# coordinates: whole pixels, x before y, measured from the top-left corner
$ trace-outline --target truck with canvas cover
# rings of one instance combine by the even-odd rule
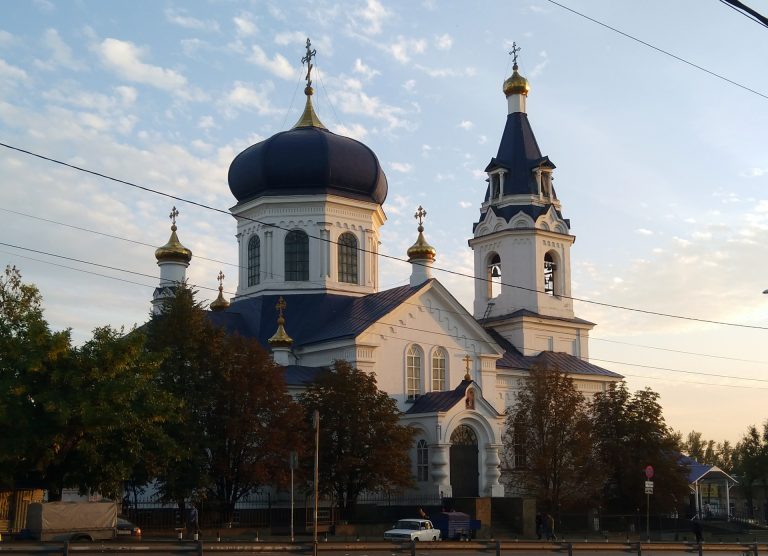
[[[117,522],[118,508],[116,502],[47,502],[30,504],[27,513],[27,529],[30,536],[36,540],[45,541],[83,541],[112,540],[117,536]]]

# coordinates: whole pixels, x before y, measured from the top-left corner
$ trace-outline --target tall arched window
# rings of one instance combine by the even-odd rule
[[[247,255],[247,266],[248,272],[247,283],[249,287],[259,284],[260,280],[260,240],[258,236],[254,235],[248,240]]]
[[[422,359],[422,352],[419,346],[414,345],[409,348],[407,353],[406,370],[406,380],[407,400],[415,400],[421,393]]]
[[[546,253],[544,257],[544,292],[549,295],[555,296],[555,281],[556,265],[551,253]]]
[[[497,296],[501,293],[502,267],[500,256],[496,253],[494,253],[490,256],[487,268],[487,276],[488,298],[491,299]]]
[[[417,462],[417,481],[422,482],[427,482],[429,479],[429,470],[428,447],[425,440],[421,439],[418,443],[416,448]]]
[[[445,390],[446,376],[446,360],[445,351],[441,348],[439,348],[434,351],[432,358],[432,391],[441,391]]]
[[[286,235],[285,242],[285,281],[308,281],[309,277],[309,243],[307,234],[301,230],[293,230]]]
[[[354,234],[346,232],[340,235],[338,242],[338,273],[340,282],[351,283],[358,284],[358,241]]]

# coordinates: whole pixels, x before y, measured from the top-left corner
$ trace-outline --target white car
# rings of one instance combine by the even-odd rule
[[[401,519],[389,530],[384,533],[384,540],[401,541],[438,541],[441,537],[441,533],[439,529],[434,528],[432,522],[427,519]]]

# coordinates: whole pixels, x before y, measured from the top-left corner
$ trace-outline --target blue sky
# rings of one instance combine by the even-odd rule
[[[472,256],[467,244],[485,189],[483,170],[496,151],[507,111],[501,85],[511,71],[511,41],[521,46],[520,69],[532,84],[527,110],[541,149],[556,164],[555,185],[577,241],[572,251],[574,296],[607,304],[768,328],[768,248],[763,238],[768,228],[768,99],[662,54],[546,1],[263,1],[117,2],[36,0],[16,3],[0,20],[0,138],[1,142],[225,210],[235,203],[225,182],[230,161],[244,148],[294,124],[303,106],[301,58],[308,35],[317,51],[314,106],[330,130],[357,138],[375,150],[390,182],[381,252],[403,258],[416,235],[413,213],[420,204],[427,209],[426,236],[438,251],[437,266],[472,274]],[[188,276],[199,288],[215,288],[218,270],[235,277],[235,224],[230,217],[79,172],[0,147],[0,238],[26,250],[0,245],[0,264],[14,264],[43,291],[48,320],[57,328],[70,327],[79,342],[98,324],[131,325],[145,321],[157,271],[152,248],[167,241],[170,208],[178,205],[180,239],[196,255]],[[700,430],[707,438],[737,440],[748,426],[767,419],[768,357],[764,351],[768,330],[701,323],[576,302],[577,315],[597,323],[590,351],[593,362],[626,375],[631,389],[649,386],[660,393],[669,424],[680,431]],[[636,2],[564,0],[560,3],[768,96],[768,32],[719,1]],[[382,283],[386,288],[408,282],[409,268],[398,261],[382,260]],[[435,272],[464,305],[471,308],[472,280]],[[134,243],[33,219],[18,212],[140,242]],[[135,274],[50,257],[30,249],[128,270]],[[51,262],[119,278],[130,283],[55,266]],[[768,14],[768,2],[753,0],[752,7]]]

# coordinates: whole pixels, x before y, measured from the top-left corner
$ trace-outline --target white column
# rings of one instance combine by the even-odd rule
[[[492,497],[500,497],[504,496],[504,487],[499,483],[500,473],[499,467],[500,463],[499,450],[501,446],[497,444],[489,444],[486,446],[485,469],[485,492]]]
[[[429,447],[432,454],[431,459],[431,475],[432,479],[442,495],[446,497],[452,496],[452,491],[450,483],[449,458],[449,454],[450,444],[443,444],[438,442]]]
[[[370,230],[364,229],[360,231],[359,244],[362,248],[358,253],[359,258],[358,263],[359,274],[358,279],[358,283],[362,285],[369,285],[368,282],[369,270],[368,266],[373,257],[373,256],[369,249],[369,234]]]
[[[273,240],[273,230],[265,230],[264,235],[264,253],[262,262],[264,265],[264,275],[265,281],[271,281],[274,279]]]

